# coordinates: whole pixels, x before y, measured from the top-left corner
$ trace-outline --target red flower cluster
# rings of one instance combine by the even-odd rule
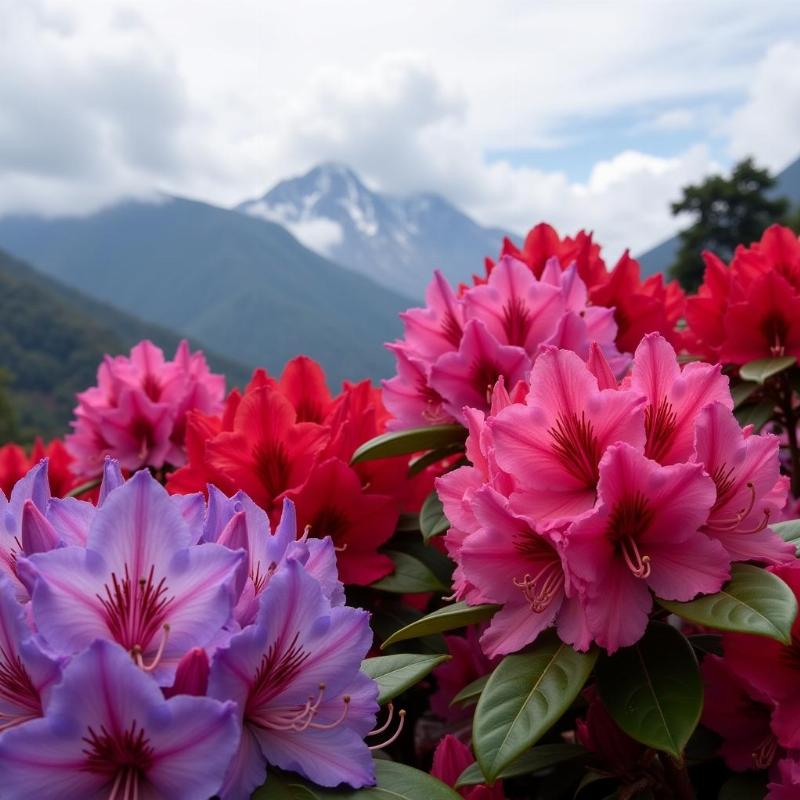
[[[738,247],[729,266],[710,251],[703,254],[706,265],[705,279],[697,294],[687,300],[685,316],[689,329],[686,336],[687,350],[708,360],[740,365],[756,359],[787,355],[800,357],[800,241],[795,233],[786,227],[773,225],[764,234],[759,242],[747,247]]]
[[[592,234],[581,230],[573,237],[560,238],[554,227],[542,222],[529,231],[521,249],[505,238],[500,257],[509,255],[527,264],[537,278],[541,277],[548,259],[555,257],[564,269],[575,264],[579,276],[587,286],[591,303],[598,306],[613,307],[618,330],[616,340],[618,349],[623,352],[633,352],[644,335],[650,332],[659,332],[675,347],[681,339],[674,329],[684,310],[684,295],[678,283],[673,281],[665,285],[661,273],[641,281],[639,263],[625,251],[612,270],[608,270],[601,254],[601,247],[593,241]],[[496,263],[487,257],[485,261],[487,278]],[[484,283],[486,279],[475,276],[475,283]]]
[[[289,362],[279,380],[258,369],[243,393],[233,390],[226,400],[222,414],[212,416],[194,410],[188,414],[186,436],[188,463],[170,476],[167,486],[172,493],[203,491],[212,483],[229,495],[241,489],[268,512],[276,524],[285,497],[296,502],[299,527],[318,537],[331,536],[337,548],[340,579],[347,584],[367,585],[392,572],[392,561],[376,550],[393,535],[401,510],[417,510],[433,483],[425,473],[414,479],[407,479],[407,459],[392,458],[352,466],[348,464],[357,446],[383,432],[388,416],[382,404],[381,393],[367,381],[345,385],[339,396],[331,397],[320,365],[303,355]]]
[[[31,468],[44,458],[48,458],[49,462],[48,470],[51,494],[56,497],[62,497],[82,482],[74,476],[71,468],[73,459],[60,439],[55,439],[45,445],[41,438],[37,437],[29,455],[19,444],[10,443],[0,447],[0,489],[8,497],[16,482],[28,473]]]

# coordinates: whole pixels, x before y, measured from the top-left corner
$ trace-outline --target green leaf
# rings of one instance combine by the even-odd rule
[[[696,634],[688,637],[689,642],[695,650],[705,654],[710,654],[719,656],[723,656],[721,636],[717,634]]]
[[[652,623],[643,637],[636,645],[625,648],[602,660],[596,671],[598,688],[603,701],[614,720],[629,736],[650,747],[667,752],[679,759],[699,720],[703,703],[703,688],[698,666],[692,647],[679,631],[666,624]]]
[[[731,387],[731,393],[734,403],[734,408],[737,408],[750,398],[759,388],[761,384],[751,381],[740,381]]]
[[[421,510],[419,522],[421,534],[426,541],[431,538],[445,532],[450,526],[449,522],[444,512],[443,506],[435,490],[426,497]]]
[[[473,725],[473,745],[480,768],[490,782],[496,780],[500,773],[551,728],[573,701],[585,683],[597,658],[597,650],[582,655],[559,640],[551,633],[538,640],[531,650],[525,653],[506,656],[491,675],[477,705]]]
[[[489,675],[484,675],[475,680],[470,683],[454,696],[450,703],[450,706],[459,705],[467,705],[477,703],[477,702],[489,679]]]
[[[426,452],[410,461],[408,467],[408,476],[413,477],[421,472],[430,465],[434,464],[443,459],[456,454],[464,452],[464,442],[458,442],[447,446]]]
[[[800,557],[800,520],[791,520],[783,522],[775,523],[769,527],[786,541],[795,544],[797,551],[798,557]]]
[[[401,455],[408,455],[414,453],[441,448],[456,443],[465,441],[467,432],[463,426],[455,424],[432,426],[386,433],[372,439],[357,448],[351,459],[351,464],[372,460]]]
[[[408,766],[387,760],[374,760],[377,782],[377,786],[356,790],[346,788],[332,789],[319,787],[294,774],[278,772],[270,769],[266,783],[252,795],[252,800],[424,800],[463,800],[454,790],[432,776]],[[288,790],[290,794],[276,793]]]
[[[396,532],[419,532],[419,518],[417,514],[412,514],[404,513],[399,516],[398,522],[396,528]]]
[[[399,654],[375,657],[366,659],[362,662],[361,670],[377,682],[379,689],[378,703],[383,704],[394,698],[429,674],[437,666],[451,658],[446,655],[414,654]]]
[[[395,572],[372,584],[372,588],[395,593],[412,593],[445,591],[448,587],[442,583],[432,570],[425,563],[410,554],[398,551],[384,551],[394,562]]]
[[[532,749],[513,761],[497,776],[498,780],[522,776],[538,772],[564,762],[586,755],[587,751],[579,745],[565,744],[546,744]],[[477,763],[473,763],[458,778],[455,788],[485,783],[486,779]]]
[[[766,380],[796,364],[797,360],[794,356],[783,356],[780,357],[755,360],[743,365],[740,369],[740,375],[742,379],[763,384]]]
[[[388,595],[385,602],[375,609],[372,619],[372,627],[378,641],[385,641],[396,631],[421,619],[425,614],[400,602],[401,598],[397,597],[394,603],[389,600],[395,599],[392,595]],[[448,653],[448,649],[442,634],[432,634],[423,636],[413,642],[413,651],[439,655]],[[395,652],[399,652],[396,645],[391,645]],[[387,645],[384,649],[390,649]]]
[[[689,621],[718,630],[746,633],[773,638],[787,645],[791,640],[791,628],[798,611],[798,604],[793,592],[781,579],[761,568],[746,564],[737,563],[732,566],[731,579],[719,593],[703,596],[690,602],[657,601],[663,608]]]
[[[417,620],[395,632],[384,641],[382,649],[396,642],[459,628],[489,619],[498,610],[500,606],[487,604],[474,606],[469,606],[463,602],[459,602],[441,608]]]
[[[453,561],[447,556],[432,546],[427,546],[420,537],[411,535],[402,537],[391,542],[390,549],[405,553],[414,557],[427,566],[442,584],[449,587],[451,583],[453,570],[455,566]]]
[[[100,486],[102,482],[102,478],[96,478],[83,483],[69,491],[64,497],[66,498],[77,497]]]
[[[734,412],[737,420],[741,426],[752,425],[757,433],[772,418],[775,412],[775,406],[773,402],[766,400],[756,404],[750,404],[739,406]]]

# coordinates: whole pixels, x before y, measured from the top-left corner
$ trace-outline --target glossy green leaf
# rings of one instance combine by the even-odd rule
[[[419,522],[422,535],[426,541],[432,537],[442,534],[449,528],[449,522],[444,512],[443,506],[435,490],[426,497],[421,510]]]
[[[351,464],[400,455],[408,455],[419,452],[437,449],[466,440],[467,431],[462,425],[451,424],[411,429],[386,433],[372,439],[357,448],[351,459]]]
[[[702,596],[690,602],[657,601],[663,608],[689,621],[718,630],[753,634],[775,639],[785,644],[791,640],[791,628],[798,611],[797,601],[792,591],[781,579],[761,568],[741,563],[732,565],[732,578],[719,593]]]
[[[498,780],[506,779],[535,773],[554,766],[586,755],[587,751],[579,745],[565,744],[546,744],[532,749],[513,761],[497,776]],[[456,784],[456,788],[484,783],[486,779],[477,763],[473,763],[461,774]]]
[[[528,652],[505,657],[491,675],[479,699],[473,722],[473,745],[480,768],[489,781],[495,781],[500,773],[551,728],[573,701],[584,685],[597,658],[597,650],[583,654],[577,652],[550,633],[540,638]]]
[[[402,552],[415,557],[429,568],[441,583],[448,587],[451,585],[452,575],[455,565],[449,557],[434,547],[426,545],[420,537],[412,534],[394,540],[389,544],[390,549]]]
[[[489,679],[489,675],[484,675],[475,680],[470,683],[454,696],[450,703],[450,706],[459,705],[465,705],[476,704]]]
[[[782,356],[780,357],[761,359],[755,360],[741,366],[739,373],[742,379],[749,381],[753,381],[761,384],[771,377],[793,366],[796,362],[795,356]]]
[[[396,551],[385,551],[394,563],[395,569],[393,573],[372,584],[373,588],[389,592],[405,594],[405,593],[436,592],[444,591],[448,588],[423,561],[407,553]]]
[[[722,637],[718,634],[696,634],[688,637],[689,642],[696,651],[701,653],[722,656]]]
[[[362,662],[361,670],[377,682],[379,689],[378,703],[383,704],[394,698],[410,687],[416,684],[426,676],[438,665],[449,660],[450,656],[443,655],[417,654],[406,653],[393,655],[381,656],[366,659]]]
[[[396,642],[459,628],[489,619],[498,610],[499,606],[486,604],[474,606],[469,606],[463,602],[459,602],[441,608],[419,619],[395,632],[384,641],[382,649]]]
[[[455,791],[440,781],[426,773],[393,761],[376,759],[374,763],[377,781],[377,786],[356,790],[344,788],[338,789],[330,789],[319,787],[296,775],[270,770],[266,783],[252,795],[252,800],[463,800]]]
[[[734,408],[737,408],[749,399],[759,388],[761,384],[751,381],[740,381],[731,386],[731,393],[734,403]]]
[[[697,661],[692,647],[682,634],[670,625],[652,622],[645,635],[636,645],[622,649],[600,661],[596,671],[598,688],[603,701],[614,720],[629,736],[650,747],[667,752],[678,758],[699,722],[703,703],[703,688]]]
[[[395,600],[395,602],[384,602],[373,612],[372,625],[377,641],[385,642],[394,632],[423,618],[423,613],[402,603],[400,596],[387,595],[386,600]],[[413,651],[429,653],[440,655],[449,652],[442,634],[430,634],[414,640],[413,645]],[[394,652],[402,652],[397,649],[398,645],[390,645]],[[385,649],[390,649],[387,645]]]
[[[800,520],[795,519],[770,525],[770,528],[779,535],[786,541],[792,543],[796,546],[798,557],[800,557]]]

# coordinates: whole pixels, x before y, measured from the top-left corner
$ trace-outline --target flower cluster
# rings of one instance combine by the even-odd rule
[[[692,362],[681,369],[672,346],[658,334],[648,334],[636,350],[630,375],[619,383],[596,345],[587,364],[569,349],[545,348],[532,368],[525,402],[513,402],[501,383],[495,387],[488,416],[476,409],[465,409],[469,433],[466,452],[473,466],[459,468],[439,479],[436,485],[452,526],[446,544],[458,566],[454,578],[457,595],[471,604],[489,602],[503,605],[480,641],[489,656],[516,651],[533,641],[542,630],[555,624],[562,640],[584,651],[593,640],[611,652],[636,642],[644,633],[654,596],[683,602],[719,590],[729,577],[731,561],[785,562],[794,559],[794,549],[770,530],[768,524],[786,502],[786,480],[779,475],[778,438],[742,430],[734,418],[728,382],[718,366]]]
[[[74,432],[66,438],[67,449],[74,459],[73,469],[77,475],[92,477],[100,475],[106,455],[116,458],[124,470],[135,470],[145,466],[160,469],[166,466],[180,466],[185,461],[184,444],[187,413],[194,409],[213,414],[220,409],[225,389],[224,376],[210,373],[202,352],[191,353],[185,340],[179,344],[173,360],[165,360],[163,352],[149,341],[142,341],[132,349],[130,356],[106,356],[97,373],[97,384],[78,395],[78,405],[75,411]]]
[[[363,786],[375,782],[371,755],[364,739],[375,723],[377,687],[359,668],[372,640],[367,613],[345,606],[331,540],[297,539],[293,505],[287,499],[280,523],[272,534],[266,514],[241,492],[229,498],[214,490],[207,504],[201,495],[172,496],[145,470],[124,481],[116,462],[108,460],[97,506],[82,501],[53,499],[49,493],[45,460],[16,485],[5,508],[0,567],[0,766],[4,797],[96,797],[245,798],[265,780],[267,764],[297,771],[318,784]]]
[[[686,305],[686,319],[688,326],[686,344],[689,351],[712,361],[740,365],[754,360],[779,356],[800,356],[800,241],[795,233],[786,227],[775,225],[768,229],[758,243],[737,248],[729,266],[710,251],[703,254],[706,265],[705,279],[696,296],[689,298]]]
[[[800,643],[800,621],[794,622],[790,644],[785,644],[740,633],[729,633],[723,636],[724,657],[709,656],[704,659],[702,667],[706,688],[703,724],[723,738],[720,753],[729,767],[735,771],[772,768],[773,779],[768,796],[773,800],[787,800],[800,795]],[[800,562],[771,568],[793,591],[800,600]]]
[[[383,432],[388,417],[379,393],[368,381],[345,385],[339,396],[331,397],[320,366],[307,357],[299,357],[288,363],[279,381],[258,369],[243,393],[231,392],[220,415],[208,415],[195,410],[188,415],[187,430],[188,463],[169,477],[168,490],[177,493],[204,491],[212,483],[228,495],[242,489],[275,520],[286,498],[293,500],[298,510],[298,525],[315,537],[330,536],[337,547],[340,576],[346,584],[368,585],[393,571],[392,561],[376,550],[393,535],[401,510],[417,510],[433,483],[428,473],[408,480],[406,459],[384,459],[350,467],[350,458],[359,445]]]
[[[62,497],[80,484],[80,478],[76,476],[73,470],[73,459],[60,439],[54,439],[45,445],[41,438],[37,437],[29,454],[18,444],[10,443],[0,447],[0,490],[8,496],[12,491],[16,483],[44,458],[48,458],[50,489],[55,496]]]

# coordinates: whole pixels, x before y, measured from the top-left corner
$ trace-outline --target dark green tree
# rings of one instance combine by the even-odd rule
[[[787,199],[774,197],[770,192],[776,186],[776,179],[765,169],[758,168],[750,157],[736,164],[729,178],[719,175],[710,176],[701,183],[684,187],[681,201],[672,204],[672,215],[687,213],[694,217],[694,224],[679,234],[681,245],[670,271],[671,277],[676,278],[686,290],[695,290],[703,280],[704,265],[701,256],[702,250],[710,250],[725,260],[729,260],[738,244],[748,244],[759,239],[768,226],[782,219],[790,207]]]
[[[10,374],[5,370],[0,367],[0,445],[17,439],[19,435],[18,421],[16,411],[10,398],[8,389],[10,381]]]

